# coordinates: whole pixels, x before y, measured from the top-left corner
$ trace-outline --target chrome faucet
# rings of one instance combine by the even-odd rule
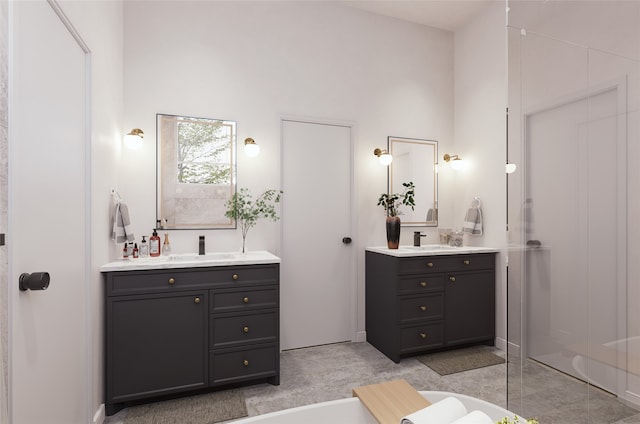
[[[204,235],[200,235],[199,238],[199,255],[205,255],[205,237]]]
[[[422,234],[421,232],[417,231],[415,231],[414,234],[414,246],[416,247],[420,247],[421,243],[421,237],[426,237],[426,234]]]

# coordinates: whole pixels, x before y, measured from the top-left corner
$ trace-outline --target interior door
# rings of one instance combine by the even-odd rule
[[[10,419],[13,424],[51,423],[70,424],[89,422],[88,403],[88,312],[86,306],[88,260],[89,262],[87,219],[89,209],[86,190],[89,178],[85,170],[86,139],[88,133],[86,83],[86,52],[71,34],[54,9],[55,4],[42,0],[11,3],[9,19],[11,23],[9,65],[9,202],[8,219],[10,338]],[[17,284],[22,273],[48,272],[51,278],[48,289],[40,291],[21,291]]]
[[[624,202],[619,198],[620,170],[624,168],[624,136],[621,132],[620,120],[624,115],[617,90],[613,88],[562,103],[526,116],[527,171],[526,176],[528,228],[530,236],[526,272],[528,307],[527,332],[527,350],[528,356],[578,378],[588,378],[574,365],[577,357],[587,361],[604,345],[620,337],[618,326],[619,293],[625,286],[624,276],[619,267],[624,252],[619,251],[620,237],[624,237],[626,223],[619,219],[619,208],[624,208]],[[612,373],[605,378],[590,381],[612,392],[616,391],[616,374]]]
[[[352,268],[354,261],[354,247],[350,244],[352,212],[351,127],[347,126],[288,120],[282,120],[282,167],[283,183],[281,293],[281,349],[290,349],[352,340],[354,334],[355,304],[353,293],[354,282]]]

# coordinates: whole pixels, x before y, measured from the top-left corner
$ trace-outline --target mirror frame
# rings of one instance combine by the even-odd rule
[[[237,192],[237,172],[236,145],[237,125],[236,121],[157,113],[156,118],[156,228],[166,230],[221,229],[233,229],[237,228],[236,220],[230,219],[224,216],[226,209],[225,203]],[[163,156],[164,151],[176,150],[178,139],[177,132],[167,136],[167,131],[163,130],[163,124],[171,119],[180,120],[209,121],[230,127],[228,141],[229,145],[228,152],[229,165],[231,173],[229,185],[220,186],[215,193],[208,193],[208,184],[204,183],[192,185],[202,186],[197,195],[191,194],[184,197],[185,202],[192,201],[193,205],[188,205],[184,210],[217,210],[217,215],[209,222],[198,222],[198,214],[192,214],[192,222],[187,222],[174,218],[172,222],[166,220],[163,211],[166,201],[163,197],[168,191],[169,180],[175,180],[175,175],[163,172]],[[177,153],[168,159],[177,170]],[[176,186],[182,183],[175,182]],[[207,216],[204,212],[201,217]]]
[[[402,137],[388,136],[387,149],[393,157],[393,161],[388,168],[388,193],[403,192],[401,185],[404,182],[413,181],[415,187],[415,193],[416,207],[423,203],[434,206],[427,209],[424,215],[425,221],[408,220],[402,219],[402,226],[414,226],[438,227],[438,174],[437,170],[438,158],[438,140],[406,138]],[[433,183],[431,184],[429,178],[417,179],[414,174],[416,170],[412,170],[412,177],[408,179],[400,176],[399,168],[400,150],[401,145],[433,146],[433,157],[424,157],[425,169],[431,166],[433,174]],[[423,200],[426,191],[425,184],[432,185],[433,189],[433,200]],[[432,219],[427,221],[429,214]],[[404,211],[405,217],[408,213]],[[418,153],[410,152],[413,155]]]

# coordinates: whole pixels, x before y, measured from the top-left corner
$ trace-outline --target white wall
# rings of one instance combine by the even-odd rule
[[[60,2],[62,8],[91,51],[92,143],[91,173],[92,211],[91,215],[92,227],[92,260],[88,306],[92,339],[87,341],[89,348],[88,354],[91,368],[87,380],[87,389],[90,393],[89,411],[98,416],[90,417],[95,422],[101,422],[104,384],[103,371],[104,285],[98,268],[111,259],[114,248],[109,240],[110,230],[109,212],[110,202],[110,188],[115,185],[118,179],[118,164],[120,160],[123,130],[122,125],[122,51],[123,35],[122,1],[101,1],[81,2],[72,0]]]
[[[442,177],[454,180],[452,194],[454,206],[450,227],[461,227],[467,210],[476,195],[482,200],[484,234],[480,236],[465,235],[464,245],[490,246],[502,249],[506,244],[506,198],[505,194],[506,124],[507,54],[504,3],[495,1],[481,14],[455,33],[454,78],[454,132],[454,150],[446,152],[441,150],[441,155],[445,153],[460,155],[467,164],[463,170],[453,171],[443,163],[440,167]],[[503,347],[506,340],[506,293],[505,254],[504,249],[498,256],[496,275],[496,320],[498,345]],[[448,194],[440,192],[442,197]]]
[[[150,234],[155,222],[155,113],[167,113],[234,120],[238,122],[238,141],[251,136],[261,145],[261,156],[251,159],[238,153],[238,182],[240,187],[248,187],[255,193],[280,186],[280,116],[293,115],[354,122],[356,126],[355,155],[357,234],[352,238],[359,253],[358,272],[358,331],[364,331],[364,246],[385,245],[384,211],[376,205],[378,195],[386,190],[386,170],[379,165],[373,151],[375,147],[385,147],[389,135],[439,140],[439,150],[447,151],[452,142],[453,124],[453,34],[447,32],[332,4],[312,2],[219,2],[127,1],[125,5],[124,50],[124,122],[126,128],[140,127],[146,132],[143,150],[125,152],[120,169],[119,191],[128,205],[136,238]],[[207,251],[237,250],[240,245],[240,233],[232,230],[188,231],[170,231],[173,252],[196,251],[199,234],[206,234]],[[279,230],[277,225],[262,222],[250,231],[247,239],[251,249],[265,249],[278,253]],[[453,202],[448,175],[440,176],[440,217],[451,215]],[[403,232],[401,243],[410,244],[412,227]],[[320,147],[309,155],[331,158]],[[436,241],[435,227],[425,230]]]

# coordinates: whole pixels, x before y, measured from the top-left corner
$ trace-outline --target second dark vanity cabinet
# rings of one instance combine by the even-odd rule
[[[279,263],[267,264],[123,271],[106,272],[105,380],[106,414],[112,415],[128,403],[233,383],[257,380],[279,384]]]
[[[404,356],[473,343],[493,344],[495,337],[495,253],[480,253],[422,256],[400,257],[370,251],[366,251],[366,340],[396,363]]]

